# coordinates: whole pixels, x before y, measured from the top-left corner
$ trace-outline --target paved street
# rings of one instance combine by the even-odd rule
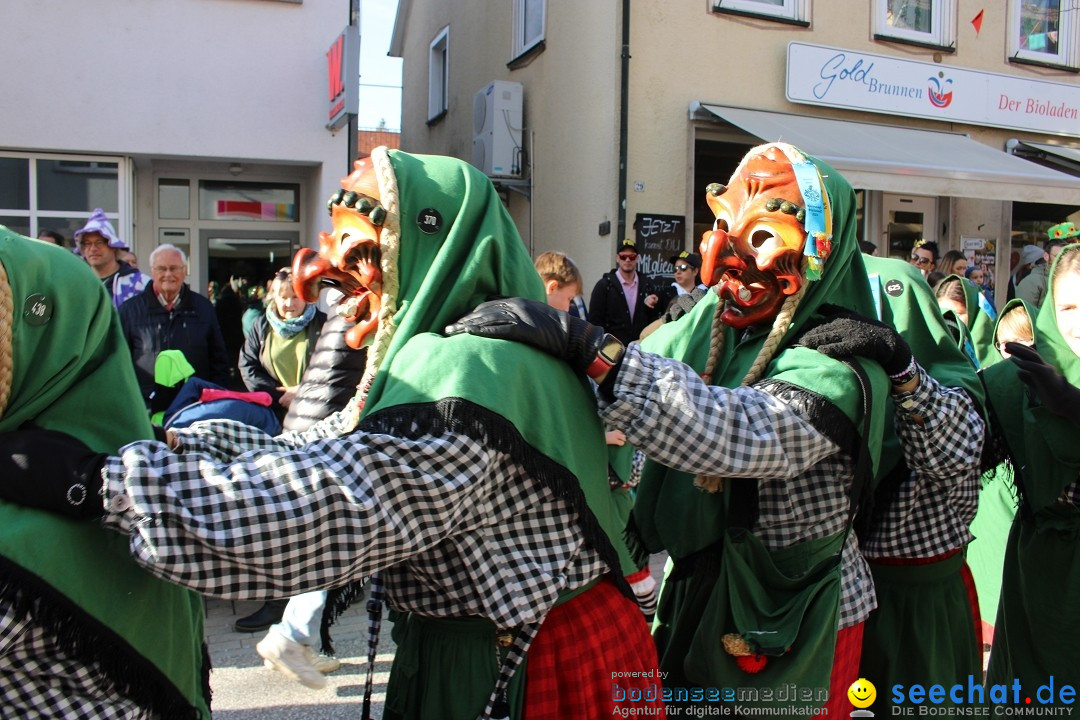
[[[210,599],[207,603],[207,635],[214,668],[211,677],[213,696],[213,713],[215,720],[360,720],[367,666],[367,616],[364,602],[358,602],[334,625],[332,635],[342,668],[328,677],[328,686],[322,690],[311,690],[265,667],[253,648],[266,634],[236,633],[232,627],[234,621],[256,610],[262,604],[257,602],[238,602],[234,604],[229,601]],[[381,717],[385,685],[393,655],[393,645],[389,639],[390,623],[384,623],[379,653],[377,657],[372,717]]]

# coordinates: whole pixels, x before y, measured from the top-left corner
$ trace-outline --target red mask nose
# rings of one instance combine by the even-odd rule
[[[318,301],[320,292],[320,277],[330,269],[330,264],[316,253],[313,249],[305,247],[298,250],[294,257],[292,266],[293,270],[293,289],[296,295],[306,302],[311,303]]]
[[[713,277],[718,264],[718,260],[729,243],[729,236],[726,231],[718,229],[704,234],[699,249],[702,256],[702,263],[700,271],[702,282],[710,288],[719,278]]]

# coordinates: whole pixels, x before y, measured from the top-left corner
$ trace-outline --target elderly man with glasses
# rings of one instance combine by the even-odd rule
[[[625,344],[638,339],[645,328],[658,319],[663,309],[652,279],[637,270],[638,255],[635,240],[626,237],[621,243],[617,255],[617,267],[602,276],[592,291],[589,307],[590,321],[604,328]]]
[[[122,304],[119,311],[123,332],[131,352],[140,389],[147,403],[154,390],[154,367],[158,354],[164,350],[180,350],[193,367],[197,376],[223,386],[228,382],[228,364],[225,346],[214,308],[208,299],[191,290],[185,282],[187,275],[187,259],[182,250],[170,244],[162,244],[150,254],[151,281],[141,292]]]

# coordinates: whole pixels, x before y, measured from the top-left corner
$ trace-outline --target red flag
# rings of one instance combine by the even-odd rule
[[[975,27],[977,38],[980,32],[984,14],[984,10],[980,10],[976,16],[971,20],[971,24]]]

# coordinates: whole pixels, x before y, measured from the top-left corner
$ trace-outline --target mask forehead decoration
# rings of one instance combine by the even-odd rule
[[[744,159],[727,185],[711,184],[707,189],[706,200],[715,217],[713,230],[704,234],[700,248],[703,259],[701,273],[704,283],[714,286],[726,304],[722,319],[724,323],[740,329],[771,320],[779,311],[785,299],[797,293],[805,282],[820,279],[831,248],[831,215],[828,197],[817,169],[801,152],[789,145],[777,143],[754,148]]]
[[[351,348],[358,349],[370,343],[379,325],[380,311],[383,305],[384,276],[382,236],[387,213],[381,202],[374,166],[369,158],[355,162],[355,170],[341,181],[342,188],[333,194],[327,204],[332,221],[333,231],[319,233],[319,251],[304,247],[296,253],[293,265],[293,280],[295,293],[307,302],[316,302],[323,287],[334,287],[344,295],[337,307],[337,313],[354,325],[346,332],[345,341]]]

